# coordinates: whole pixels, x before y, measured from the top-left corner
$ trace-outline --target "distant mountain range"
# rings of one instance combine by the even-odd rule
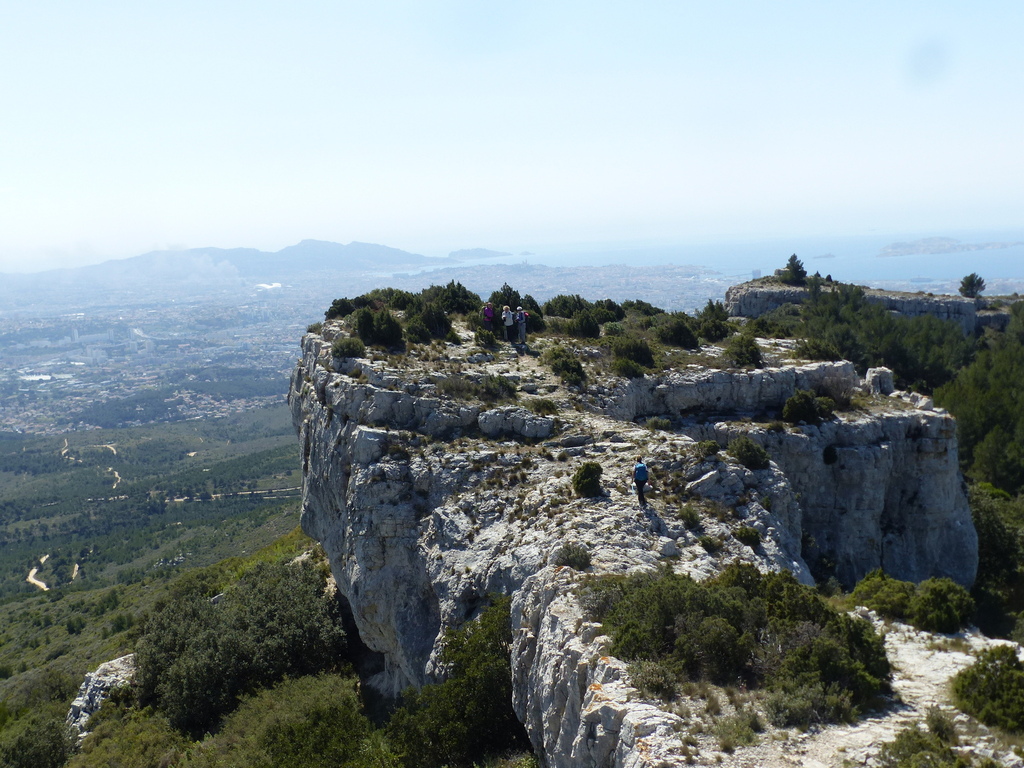
[[[382,245],[357,242],[346,244],[314,240],[305,240],[274,253],[248,248],[200,248],[176,251],[155,251],[124,259],[106,261],[100,264],[25,274],[5,274],[0,281],[0,307],[12,308],[41,301],[60,301],[60,296],[70,293],[79,295],[101,293],[123,298],[127,294],[138,296],[157,291],[163,292],[169,297],[247,288],[258,283],[304,284],[345,275],[389,274],[398,271],[414,271],[457,264],[457,259],[429,257]]]

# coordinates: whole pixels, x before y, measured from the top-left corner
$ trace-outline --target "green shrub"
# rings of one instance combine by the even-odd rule
[[[596,497],[602,495],[602,491],[600,481],[602,474],[602,469],[601,465],[595,462],[585,462],[577,469],[572,478],[572,486],[575,493],[581,497]]]
[[[646,340],[628,335],[613,337],[611,344],[613,356],[617,359],[629,360],[641,366],[649,368],[654,366],[653,354]]]
[[[430,332],[426,325],[420,317],[416,316],[408,320],[405,327],[405,338],[412,343],[423,344],[429,343],[432,337]]]
[[[687,529],[691,530],[700,526],[701,522],[700,514],[695,506],[686,503],[680,510],[678,514],[679,518]]]
[[[366,742],[371,738],[372,726],[363,713],[356,679],[332,675],[319,675],[288,680],[246,699],[237,710],[227,718],[216,736],[206,739],[196,762],[188,765],[203,768],[230,765],[252,768],[273,768],[277,766],[345,766],[369,765],[362,758]]]
[[[899,732],[894,740],[883,744],[879,754],[878,761],[880,768],[966,768],[969,764],[957,755],[950,747],[934,734],[921,731],[916,723]]]
[[[908,618],[914,626],[927,631],[947,633],[957,632],[971,620],[975,609],[974,601],[966,589],[947,578],[931,578],[919,584],[908,608]]]
[[[753,336],[741,333],[732,337],[726,345],[725,354],[736,365],[742,367],[760,367],[762,363],[762,358],[759,346]]]
[[[306,332],[312,334],[319,334],[322,330],[323,326],[323,322],[314,322],[307,326]]]
[[[373,326],[372,343],[387,347],[392,347],[401,344],[403,337],[402,326],[389,310],[382,310],[374,315]]]
[[[695,449],[696,455],[699,460],[705,460],[717,455],[721,448],[717,442],[712,440],[705,440],[697,443]]]
[[[585,571],[590,567],[592,559],[589,550],[581,544],[570,542],[563,545],[556,554],[554,562],[555,566],[567,566],[579,571]]]
[[[512,700],[510,599],[502,596],[476,620],[468,622],[460,629],[447,631],[440,656],[441,667],[449,671],[448,679],[437,685],[429,685],[417,692],[410,691],[405,694],[403,706],[392,716],[387,731],[396,751],[403,754],[406,768],[434,768],[441,765],[468,766],[481,762],[487,757],[529,747],[525,733],[512,708]]]
[[[638,660],[629,664],[628,670],[630,681],[644,697],[657,698],[667,702],[676,698],[678,682],[678,673],[667,663],[663,661],[654,661]]]
[[[902,620],[906,617],[916,588],[913,583],[894,579],[888,576],[880,569],[875,569],[869,573],[857,584],[852,593],[852,597],[856,604],[865,606],[885,617]]]
[[[651,317],[661,314],[664,314],[664,310],[642,300],[626,300],[621,303],[621,309],[627,313],[635,313],[642,316]]]
[[[160,605],[146,623],[136,648],[136,683],[142,703],[157,703],[177,729],[197,736],[213,728],[222,716],[236,707],[239,697],[283,678],[329,670],[339,663],[345,646],[338,604],[325,593],[326,575],[307,560],[296,564],[259,564],[215,606],[203,595],[187,595]]]
[[[925,721],[929,731],[945,744],[956,745],[958,742],[955,725],[953,718],[950,714],[944,711],[937,706],[933,705],[927,710]]]
[[[65,724],[63,714],[47,712],[33,712],[20,718],[0,731],[0,763],[6,768],[62,768],[75,751],[75,739],[71,728]]]
[[[365,354],[365,345],[360,339],[352,337],[339,337],[334,338],[331,349],[332,356],[338,358],[362,358]]]
[[[757,529],[749,526],[741,526],[733,532],[734,537],[742,543],[754,549],[761,544],[761,534]]]
[[[763,686],[779,694],[773,705],[778,720],[848,719],[858,708],[872,704],[885,689],[890,672],[883,642],[868,622],[842,614],[829,606],[812,588],[799,584],[789,572],[761,574],[752,566],[733,563],[715,577],[699,583],[667,568],[658,573],[595,581],[585,601],[613,639],[612,654],[628,660],[663,660],[692,680],[741,681],[750,686]]]
[[[718,539],[709,535],[702,535],[697,538],[697,541],[707,552],[712,554],[716,552],[721,548],[722,542]]]
[[[831,419],[833,415],[834,402],[828,397],[818,397],[812,392],[808,390],[797,390],[784,404],[782,416],[785,421],[792,424],[803,422],[811,424],[818,424],[824,419]]]
[[[553,400],[546,398],[532,398],[525,405],[535,414],[543,416],[554,415],[559,412],[559,407]]]
[[[480,398],[487,401],[513,400],[517,399],[516,385],[504,377],[496,375],[487,375],[480,382]]]
[[[351,300],[344,298],[340,298],[333,301],[331,305],[325,313],[325,320],[330,320],[339,317],[344,317],[352,313],[356,308]]]
[[[480,346],[486,348],[494,348],[497,344],[497,338],[493,332],[480,328],[475,333],[475,342]]]
[[[582,312],[590,309],[592,305],[580,296],[576,294],[572,295],[557,295],[543,305],[543,311],[545,315],[552,315],[564,318],[573,318]]]
[[[754,470],[760,470],[768,468],[770,464],[770,456],[766,450],[755,442],[747,435],[742,435],[728,442],[727,453],[749,469]]]
[[[757,733],[763,730],[763,725],[755,711],[749,710],[737,712],[733,715],[721,718],[715,722],[714,731],[719,741],[719,747],[723,752],[732,753],[737,746],[749,746],[757,743]]]
[[[974,664],[958,673],[953,679],[952,688],[957,706],[986,724],[1017,733],[1024,732],[1024,666],[1018,657],[1016,646],[1000,645],[981,652]]]
[[[563,383],[569,386],[582,386],[586,377],[581,363],[569,349],[559,345],[545,350],[541,357],[542,362],[550,367],[553,373],[559,376]]]
[[[662,417],[652,417],[647,419],[645,426],[651,430],[658,430],[667,431],[672,428],[672,423],[670,419]]]
[[[658,326],[656,332],[659,339],[663,343],[687,349],[695,349],[700,346],[692,328],[692,319],[682,313],[673,313],[668,320]]]
[[[626,332],[624,326],[619,322],[609,322],[604,324],[603,330],[605,335],[609,337],[620,336]]]
[[[645,368],[641,365],[633,360],[622,358],[618,358],[613,361],[611,366],[612,372],[625,378],[643,378],[646,372]]]
[[[583,310],[567,323],[566,328],[566,333],[576,338],[598,338],[601,334],[600,326],[591,311],[587,310]]]
[[[851,721],[855,713],[850,694],[834,684],[827,688],[818,682],[814,684],[782,686],[770,692],[764,699],[765,713],[771,723],[778,727],[796,727],[806,730],[812,723]]]
[[[807,281],[807,273],[800,259],[794,253],[789,259],[786,266],[779,275],[779,279],[784,283],[795,286],[803,286]]]

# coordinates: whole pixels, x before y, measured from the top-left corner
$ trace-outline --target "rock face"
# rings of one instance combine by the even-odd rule
[[[112,689],[130,682],[134,674],[134,654],[128,654],[100,665],[95,671],[87,673],[76,697],[70,707],[66,722],[78,732],[80,739],[87,735],[88,720],[109,696]]]
[[[876,395],[874,411],[823,424],[771,432],[743,417],[778,409],[796,389],[848,388],[862,384],[848,363],[827,363],[749,372],[698,369],[628,381],[621,379],[569,396],[535,359],[471,363],[457,347],[446,348],[445,375],[414,367],[390,371],[383,362],[331,358],[330,339],[336,331],[329,323],[321,333],[303,337],[303,355],[291,379],[289,402],[302,449],[303,488],[302,529],[322,543],[364,644],[384,656],[385,668],[369,684],[390,695],[436,678],[436,653],[444,630],[475,616],[493,592],[512,594],[514,705],[545,765],[669,766],[677,718],[637,699],[623,662],[607,656],[608,641],[588,619],[572,591],[580,573],[558,564],[562,546],[572,542],[588,549],[594,573],[628,573],[666,565],[700,579],[718,572],[728,562],[745,560],[764,570],[788,569],[807,584],[812,581],[805,553],[819,564],[830,557],[841,580],[852,580],[880,564],[903,579],[945,575],[970,584],[977,565],[976,541],[957,467],[955,433],[949,416]],[[441,376],[479,377],[485,371],[517,383],[521,392],[563,393],[557,418],[540,417],[522,406],[491,406],[446,396],[460,388]],[[695,440],[713,439],[723,446],[740,431],[767,446],[774,460],[766,470],[749,470],[721,453],[705,458]],[[659,495],[640,512],[627,484],[635,456],[646,456]],[[571,472],[585,460],[601,464],[604,495],[581,500],[571,491]],[[732,536],[736,526],[755,527],[762,537],[756,551]],[[635,423],[653,415],[671,418],[675,431],[651,431]],[[700,509],[700,528],[687,528],[683,506]],[[722,545],[714,555],[702,548],[697,535],[715,537]]]
[[[868,302],[879,304],[889,311],[909,317],[931,315],[957,323],[964,333],[974,333],[986,327],[992,327],[998,330],[1004,329],[1009,320],[1009,312],[1004,310],[985,310],[986,301],[950,295],[934,295],[865,289],[865,297]],[[808,293],[806,288],[788,286],[776,283],[755,281],[731,286],[726,293],[725,307],[731,316],[756,318],[787,303],[799,304],[806,300]]]

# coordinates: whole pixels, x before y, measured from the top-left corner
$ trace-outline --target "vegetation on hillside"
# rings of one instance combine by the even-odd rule
[[[799,584],[789,572],[762,574],[751,566],[733,563],[717,576],[700,583],[665,569],[656,574],[599,578],[591,581],[584,600],[613,637],[613,653],[624,659],[655,663],[660,672],[646,677],[659,681],[650,692],[667,699],[674,698],[683,680],[704,680],[721,684],[737,683],[769,690],[765,705],[772,721],[781,726],[851,719],[887,690],[890,671],[882,640],[867,622],[849,617],[830,607],[813,589]]]

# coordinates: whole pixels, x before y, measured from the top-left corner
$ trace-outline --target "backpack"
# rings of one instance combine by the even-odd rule
[[[648,479],[648,470],[647,465],[641,462],[636,464],[634,470],[634,479],[638,482],[646,482]]]

